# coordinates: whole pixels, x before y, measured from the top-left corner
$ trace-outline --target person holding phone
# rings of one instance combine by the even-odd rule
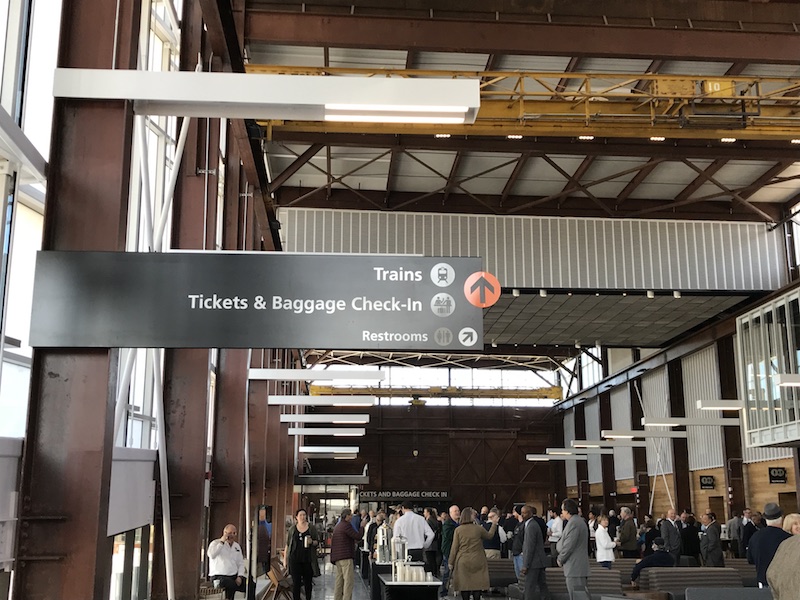
[[[209,576],[216,586],[225,589],[226,600],[232,600],[237,591],[247,592],[248,600],[255,600],[255,582],[246,576],[245,569],[246,563],[240,545],[235,541],[238,534],[236,526],[228,523],[224,528],[222,536],[218,539],[213,540],[209,545],[207,553],[209,560]]]

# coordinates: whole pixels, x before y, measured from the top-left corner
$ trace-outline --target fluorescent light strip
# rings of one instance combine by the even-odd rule
[[[343,459],[348,460],[356,459],[358,455],[353,454],[315,453],[308,456],[307,459]]]
[[[353,380],[370,381],[383,381],[386,375],[385,371],[343,371],[300,369],[270,369],[254,368],[249,370],[248,379],[253,380],[303,381]]]
[[[356,437],[365,435],[365,428],[346,428],[342,427],[338,428],[314,428],[290,427],[288,430],[288,435],[293,436],[298,436],[302,435],[307,436],[333,436],[338,437],[349,436]]]
[[[738,400],[729,400],[720,399],[716,400],[696,400],[696,407],[700,410],[743,410],[744,407],[742,402]]]
[[[343,424],[365,424],[370,422],[370,415],[366,414],[280,414],[280,423],[320,423]]]
[[[451,113],[464,114],[470,109],[466,106],[442,105],[393,105],[371,104],[328,103],[324,105],[325,110],[340,111],[349,111],[394,113],[405,112]]]
[[[334,122],[351,122],[374,123],[398,123],[441,124],[455,125],[465,123],[465,117],[438,116],[433,114],[425,115],[415,115],[410,113],[406,115],[383,115],[377,114],[373,115],[363,114],[349,113],[336,114],[326,113],[323,121]]]
[[[268,405],[312,406],[357,406],[361,407],[374,405],[376,400],[375,396],[355,396],[351,395],[333,396],[311,396],[289,395],[274,395],[267,398]]]
[[[559,455],[537,454],[526,454],[526,460],[531,461],[541,461],[562,460],[566,461],[571,460],[588,460],[588,455],[584,454],[580,455]]]
[[[573,440],[570,445],[574,448],[603,448],[626,447],[646,447],[646,441],[622,440]]]
[[[645,431],[641,430],[601,430],[601,437],[606,438],[621,438],[625,439],[642,438],[687,438],[688,435],[686,431],[677,431],[649,430]]]
[[[736,426],[741,424],[739,418],[706,418],[684,417],[655,417],[653,418],[642,418],[642,425],[646,427],[671,427],[682,426],[686,427],[703,426]]]
[[[358,446],[307,446],[303,445],[299,447],[299,452],[307,454],[317,454],[321,453],[328,454],[356,454],[360,451]]]
[[[783,387],[800,387],[800,374],[779,374],[777,375],[773,375],[773,379],[776,385]]]
[[[595,448],[572,448],[546,448],[546,454],[551,455],[569,455],[578,454],[606,455],[613,454],[613,449]]]

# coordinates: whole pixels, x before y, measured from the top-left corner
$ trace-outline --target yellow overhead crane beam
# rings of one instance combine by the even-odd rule
[[[360,395],[381,397],[422,398],[480,398],[503,399],[545,399],[562,400],[562,388],[557,386],[534,389],[506,389],[482,388],[474,389],[458,387],[426,387],[422,388],[402,387],[340,387],[311,385],[308,393],[312,396],[347,395]]]
[[[351,69],[247,65],[247,72],[256,73],[362,77],[468,78],[481,80],[481,104],[475,124],[465,125],[391,124],[260,120],[270,138],[274,130],[302,132],[333,133],[498,136],[531,136],[643,138],[778,140],[800,139],[800,78],[633,74],[493,72]]]

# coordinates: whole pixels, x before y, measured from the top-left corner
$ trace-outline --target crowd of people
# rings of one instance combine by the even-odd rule
[[[735,558],[746,558],[755,566],[759,587],[772,587],[774,599],[793,598],[800,586],[800,513],[784,515],[779,505],[769,502],[761,513],[746,509],[722,526],[714,512],[707,510],[698,521],[688,508],[679,514],[671,508],[656,521],[649,514],[638,527],[629,507],[620,507],[619,513],[590,510],[585,520],[575,500],[565,499],[560,507],[549,509],[546,522],[532,505],[515,505],[513,511],[502,515],[500,509],[483,506],[480,510],[452,505],[446,513],[427,506],[420,515],[409,501],[401,505],[387,517],[386,512],[343,509],[331,534],[329,559],[334,569],[334,600],[351,600],[357,559],[363,555],[374,559],[379,527],[387,524],[393,536],[405,537],[409,558],[424,563],[426,571],[441,577],[440,597],[455,593],[465,600],[480,600],[483,592],[490,588],[489,560],[509,557],[527,600],[549,597],[545,569],[554,565],[562,567],[570,599],[589,598],[587,585],[592,558],[601,568],[612,569],[617,558],[637,558],[629,579],[635,589],[642,570],[652,567],[689,566],[724,567],[726,551]],[[292,577],[293,599],[312,598],[313,578],[319,575],[320,532],[301,508],[287,534],[283,561]],[[252,600],[255,586],[247,574],[244,560],[235,525],[226,525],[222,537],[211,542],[208,549],[210,579],[232,599],[236,591],[246,591]]]

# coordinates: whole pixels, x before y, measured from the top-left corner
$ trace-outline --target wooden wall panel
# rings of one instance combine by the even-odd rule
[[[376,406],[370,409],[371,418],[364,438],[347,440],[361,447],[356,461],[313,460],[313,473],[360,473],[367,464],[371,483],[363,489],[382,490],[448,490],[452,498],[447,503],[477,506],[497,504],[501,508],[510,508],[514,502],[532,502],[539,510],[564,496],[563,463],[530,463],[525,460],[525,453],[542,453],[546,447],[560,445],[562,438],[561,416],[545,408],[420,407]],[[342,445],[342,438],[315,438],[321,444]],[[326,408],[324,412],[341,411]]]
[[[794,494],[795,509],[797,504],[796,485],[796,474],[794,470],[792,458],[748,464],[744,465],[747,505],[754,511],[763,511],[764,505],[769,502],[779,502],[783,497],[782,507],[785,513],[791,510],[791,495]],[[769,467],[783,467],[787,469],[787,484],[769,484]]]

